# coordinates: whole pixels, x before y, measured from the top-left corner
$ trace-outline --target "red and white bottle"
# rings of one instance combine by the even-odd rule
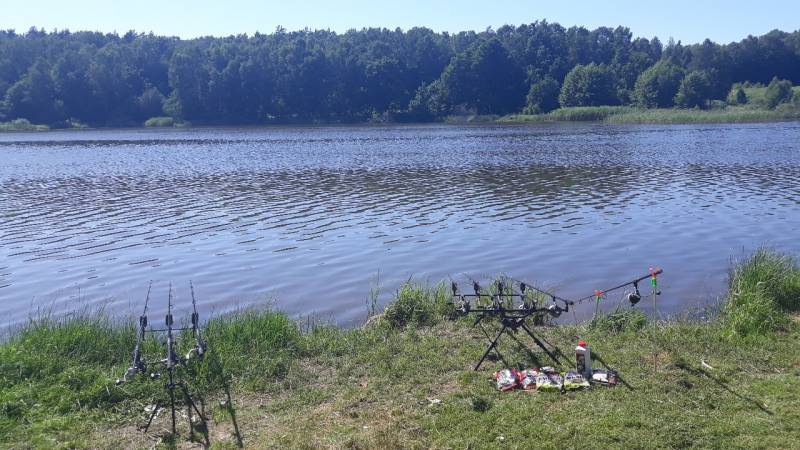
[[[585,341],[580,341],[575,349],[576,357],[576,371],[582,375],[587,381],[592,379],[592,373],[591,352],[589,347]]]

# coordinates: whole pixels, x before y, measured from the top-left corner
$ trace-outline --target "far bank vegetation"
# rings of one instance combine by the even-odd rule
[[[171,126],[193,124],[235,124],[441,121],[447,118],[498,117],[514,114],[515,120],[612,120],[622,122],[673,121],[741,121],[797,118],[799,98],[793,85],[800,83],[800,32],[775,31],[723,45],[707,40],[693,45],[634,36],[627,27],[566,27],[543,20],[517,26],[508,25],[479,32],[438,33],[426,28],[396,29],[368,28],[340,33],[324,30],[288,31],[279,27],[274,33],[183,39],[141,33],[49,32],[35,28],[20,33],[9,29],[0,33],[0,130],[32,129],[23,123],[59,128],[83,124],[90,126]]]

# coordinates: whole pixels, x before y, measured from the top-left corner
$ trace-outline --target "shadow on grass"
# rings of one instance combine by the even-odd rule
[[[608,369],[611,369],[611,366],[596,352],[592,350],[592,358],[597,361],[601,363],[602,365]],[[637,390],[624,379],[621,374],[617,373],[617,381],[631,391]]]
[[[512,327],[507,327],[502,330],[496,330],[493,338],[480,321],[476,321],[473,326],[477,325],[488,341],[488,346],[484,358],[486,360],[502,361],[506,367],[512,367],[499,350],[498,348],[502,335],[506,335],[517,344],[516,351],[527,354],[527,359],[522,365],[526,367],[542,367],[553,363],[562,364],[566,361],[569,366],[569,360],[558,347],[549,342],[540,334],[534,334],[530,328],[521,324],[516,328]],[[524,334],[531,333],[529,336],[533,341],[530,345],[526,343],[516,335],[519,331],[517,328],[521,328],[524,332],[522,337],[525,338]],[[548,364],[534,352],[534,347],[538,347],[547,354]]]
[[[761,403],[752,398],[746,396],[737,392],[730,387],[728,382],[727,383],[720,378],[713,375],[703,368],[694,368],[684,361],[680,361],[676,363],[676,367],[698,377],[704,377],[709,379],[723,389],[742,401],[749,403],[755,406],[763,412],[771,416],[775,414],[767,408]]]
[[[235,408],[233,404],[230,387],[230,377],[224,370],[220,361],[214,352],[209,352],[208,359],[208,365],[209,369],[221,386],[226,397],[225,404],[225,408],[230,416],[234,428],[234,432],[237,448],[244,448],[243,441],[238,422]]]

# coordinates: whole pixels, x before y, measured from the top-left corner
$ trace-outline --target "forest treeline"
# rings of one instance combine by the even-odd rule
[[[723,45],[708,40],[692,45],[635,37],[626,27],[587,29],[539,21],[526,25],[502,27],[481,32],[439,33],[421,27],[405,31],[372,28],[338,33],[320,30],[288,32],[281,28],[270,34],[196,38],[189,40],[131,32],[122,35],[93,32],[46,31],[33,28],[24,33],[0,30],[0,122],[23,118],[35,123],[66,126],[77,123],[99,126],[140,124],[150,117],[164,116],[200,123],[234,124],[303,121],[353,121],[374,120],[427,121],[453,114],[543,113],[562,106],[633,105],[641,107],[705,107],[713,101],[744,102],[734,83],[769,83],[777,104],[792,97],[791,83],[800,83],[800,30],[792,33],[777,31]]]

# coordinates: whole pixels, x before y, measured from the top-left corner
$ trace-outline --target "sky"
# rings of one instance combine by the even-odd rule
[[[306,28],[327,29],[339,32],[366,27],[409,28],[420,25],[439,31],[484,30],[488,27],[497,28],[505,24],[517,25],[543,19],[566,26],[581,25],[591,29],[601,26],[628,26],[636,38],[658,36],[663,42],[672,37],[685,43],[696,43],[708,38],[721,44],[740,40],[749,34],[760,35],[774,29],[794,31],[800,28],[800,0],[762,0],[758,2],[679,0],[652,2],[641,0],[604,1],[462,0],[448,2],[433,0],[356,0],[352,1],[322,0],[269,1],[247,0],[29,0],[13,2],[13,7],[1,7],[0,28],[25,31],[34,26],[51,31],[55,29],[86,30],[123,33],[132,30],[186,38],[260,32],[271,33],[280,25],[290,31]]]

